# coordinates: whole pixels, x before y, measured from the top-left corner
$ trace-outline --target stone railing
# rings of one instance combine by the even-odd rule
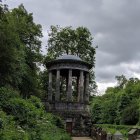
[[[101,128],[99,127],[93,127],[91,131],[91,136],[93,139],[94,140],[123,140],[123,136],[119,131],[115,131],[117,132],[113,135],[110,133],[108,133]]]
[[[135,140],[139,139],[140,135],[140,128],[139,127],[135,127],[131,129],[128,133],[128,140]]]
[[[47,110],[52,111],[54,110],[59,111],[89,111],[89,109],[88,105],[82,104],[84,103],[72,102],[50,102],[52,103],[48,102],[44,102],[45,105]]]
[[[107,136],[107,133],[103,130],[101,129],[103,128],[97,127],[92,127],[91,132],[91,136],[93,139],[94,140],[106,140]]]
[[[94,140],[124,140],[123,135],[118,131],[116,131],[116,133],[114,135],[110,133],[108,133],[103,130],[102,129],[102,128],[94,126],[95,127],[92,127],[91,131],[91,135],[93,139]],[[128,140],[140,140],[140,127],[135,127],[131,129],[128,133]]]

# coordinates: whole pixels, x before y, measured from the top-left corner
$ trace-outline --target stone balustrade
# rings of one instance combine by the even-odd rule
[[[137,140],[140,134],[140,128],[139,127],[135,127],[129,131],[128,134],[128,140]]]
[[[102,130],[102,128],[94,126],[91,131],[91,135],[94,140],[124,140],[122,133],[121,133],[118,131],[117,130],[115,134],[114,132],[114,135],[110,133],[106,133],[106,132]],[[140,127],[133,127],[128,133],[128,140],[140,140]]]
[[[46,103],[46,109],[49,110],[54,111],[52,110],[63,111],[75,111],[73,110],[78,111],[89,111],[89,109],[88,105],[82,104],[84,103],[72,102],[55,102],[49,103],[51,102],[47,103],[46,101],[45,105]]]
[[[93,127],[91,131],[91,136],[93,139],[94,140],[124,140],[123,137],[122,133],[121,133],[118,131],[116,131],[116,133],[114,135],[110,133],[108,133],[101,128],[99,127]]]

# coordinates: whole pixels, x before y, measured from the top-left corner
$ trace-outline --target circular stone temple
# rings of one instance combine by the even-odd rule
[[[89,110],[88,104],[89,102],[89,71],[92,67],[92,65],[84,61],[80,58],[78,56],[70,55],[64,55],[60,56],[54,60],[46,63],[46,67],[47,67],[49,75],[48,88],[48,94],[46,104],[46,110],[59,115],[64,119],[65,123],[66,130],[73,135],[77,136],[80,135],[88,136],[89,134],[89,129],[87,128],[90,121]]]

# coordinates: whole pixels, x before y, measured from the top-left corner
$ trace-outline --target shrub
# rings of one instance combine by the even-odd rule
[[[28,140],[28,133],[27,133],[20,127],[18,127],[16,126],[12,116],[8,116],[2,111],[0,111],[0,140]]]
[[[120,131],[126,139],[127,135],[128,137],[128,132],[131,131],[129,130],[133,128],[133,126],[125,125],[119,125],[105,124],[97,124],[94,126],[100,127],[106,131],[107,132],[109,132],[113,134],[117,131]]]
[[[121,120],[121,124],[132,125],[136,125],[138,123],[139,117],[138,106],[136,104],[132,104],[132,105],[128,107],[125,109],[124,110],[122,114]]]
[[[5,107],[8,103],[11,98],[18,98],[19,96],[18,92],[12,89],[13,88],[1,87],[0,90],[0,107],[4,109]]]
[[[10,114],[14,116],[15,118],[15,120],[17,120],[19,124],[24,125],[32,126],[36,124],[36,121],[42,117],[44,113],[44,110],[37,108],[36,107],[34,104],[27,100],[26,100],[19,98],[12,98],[14,99],[10,99],[8,104],[7,105],[8,114]]]
[[[45,109],[43,104],[39,98],[34,96],[32,96],[27,100],[30,102],[37,108],[41,109]]]
[[[60,117],[55,116],[50,113],[46,113],[45,109],[42,103],[38,97],[32,96],[28,99],[22,99],[17,92],[12,89],[3,87],[4,88],[0,88],[0,109],[1,107],[0,116],[0,140],[51,140],[71,140],[70,136],[61,128],[64,128],[63,122]],[[2,112],[5,111],[6,113]]]
[[[58,116],[53,115],[54,124],[58,127],[64,129],[64,123],[60,117]]]

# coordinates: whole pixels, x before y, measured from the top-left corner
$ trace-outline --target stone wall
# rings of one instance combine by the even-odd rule
[[[128,140],[135,140],[139,139],[140,133],[140,128],[139,127],[135,127],[129,131],[128,134]]]
[[[100,127],[93,126],[91,130],[91,136],[93,139],[94,140],[123,140],[123,135],[118,131],[116,131],[116,134],[115,132],[113,136],[111,133],[108,133],[105,131]]]
[[[64,120],[66,130],[68,129],[67,126],[67,122],[70,126],[70,122],[72,126],[71,130],[72,129],[70,134],[73,136],[90,136],[91,132],[91,124],[92,126],[88,105],[86,105],[82,103],[74,102],[76,103],[70,102],[54,102],[48,103],[50,102],[45,102],[45,104],[47,112],[50,112],[59,116]]]
[[[103,128],[98,127],[94,127],[96,126],[92,127],[91,132],[91,137],[95,140],[107,140],[107,133],[103,130],[101,129]]]
[[[62,119],[63,117],[63,119],[65,123],[65,128],[67,124],[67,120],[71,120],[69,122],[73,123],[72,124],[72,130],[71,135],[74,136],[90,136],[91,132],[91,120],[89,114],[81,111],[82,112],[76,112],[78,111],[72,112],[67,112],[69,111],[64,112],[60,112],[58,111],[52,114],[56,114],[59,115]]]

